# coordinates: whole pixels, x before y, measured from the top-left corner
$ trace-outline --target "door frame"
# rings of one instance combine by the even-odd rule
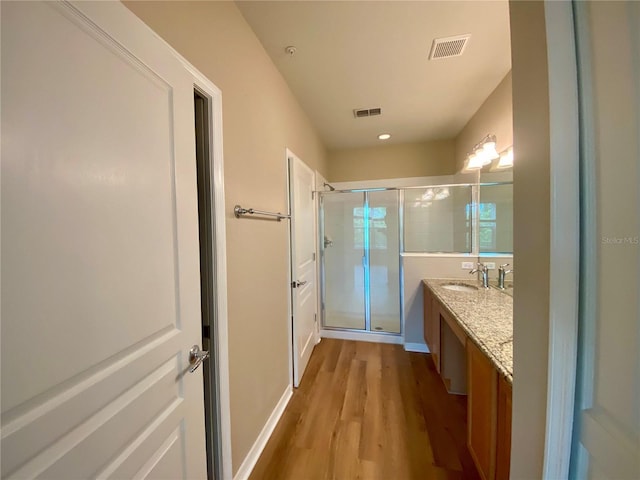
[[[218,414],[218,432],[212,432],[217,436],[219,451],[216,461],[223,480],[233,479],[232,461],[230,404],[228,334],[227,267],[224,177],[222,91],[153,30],[122,5],[130,15],[134,16],[140,26],[153,34],[177,58],[192,77],[194,89],[207,99],[209,115],[209,160],[211,167],[211,193],[213,241],[214,280],[215,286],[214,312],[215,324],[211,326],[212,341],[215,345],[215,358],[212,358],[218,404],[216,409],[210,405],[211,411]]]
[[[216,460],[223,479],[232,479],[231,431],[230,408],[228,338],[227,272],[225,200],[224,191],[224,175],[222,121],[222,92],[193,66],[180,57],[193,77],[194,88],[207,98],[209,106],[209,139],[210,145],[209,160],[211,167],[211,201],[213,221],[212,225],[214,274],[215,308],[214,316],[215,322],[212,326],[211,340],[215,348],[213,362],[214,382],[217,398],[217,408],[213,405],[206,406],[218,415],[218,432],[212,432],[217,438],[219,450]]]
[[[549,105],[550,193],[549,325],[547,396],[543,473],[543,478],[568,478],[573,432],[578,336],[579,252],[576,246],[580,244],[579,201],[579,120],[577,62],[573,7],[572,2],[544,1],[547,48]]]

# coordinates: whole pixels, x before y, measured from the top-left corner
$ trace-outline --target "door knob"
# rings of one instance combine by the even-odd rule
[[[307,281],[293,281],[292,284],[292,288],[296,288],[304,285],[307,284]]]
[[[209,357],[209,351],[202,351],[198,345],[193,345],[189,352],[189,363],[190,365],[189,372],[192,373],[198,368],[203,361]]]

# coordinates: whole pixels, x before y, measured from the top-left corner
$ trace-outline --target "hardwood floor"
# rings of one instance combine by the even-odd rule
[[[250,480],[351,480],[480,479],[466,446],[466,397],[448,395],[428,355],[405,352],[402,346],[326,339],[316,346],[300,386],[294,393],[287,408],[252,473]]]

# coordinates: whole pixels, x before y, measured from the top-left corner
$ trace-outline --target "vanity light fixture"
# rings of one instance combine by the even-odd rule
[[[484,166],[489,164],[496,159],[500,157],[496,149],[496,139],[495,135],[489,134],[482,139],[479,143],[474,146],[471,153],[467,156],[467,160],[465,166],[464,171],[469,171],[481,169]]]
[[[501,169],[513,167],[513,148],[512,146],[503,151],[500,155],[500,159],[496,167],[496,168]]]
[[[382,133],[377,136],[377,138],[380,140],[386,140],[390,138],[391,138],[391,134],[387,133]]]
[[[493,160],[499,158],[499,155],[496,149],[496,139],[495,135],[489,135],[483,140],[482,147],[482,151],[487,160],[487,163],[489,163]]]
[[[484,165],[482,157],[474,153],[468,155],[464,171],[475,170],[481,169],[483,165]]]

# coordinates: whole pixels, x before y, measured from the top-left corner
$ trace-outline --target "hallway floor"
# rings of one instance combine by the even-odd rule
[[[318,479],[352,480],[475,479],[479,478],[466,446],[466,397],[448,395],[428,355],[405,352],[402,346],[326,339],[316,346],[300,387],[296,391],[251,475],[250,480],[314,480]]]

